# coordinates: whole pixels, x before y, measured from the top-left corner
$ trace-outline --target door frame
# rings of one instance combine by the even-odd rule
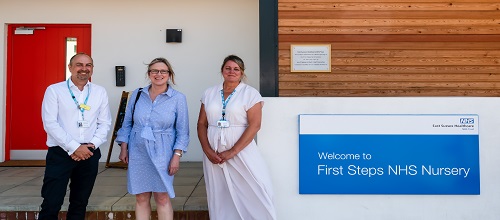
[[[88,43],[81,43],[77,44],[77,52],[83,52],[91,56],[92,28],[91,24],[57,24],[35,23],[9,23],[5,25],[7,25],[6,42],[7,43],[6,48],[7,53],[6,54],[7,67],[6,70],[6,78],[5,103],[5,122],[4,126],[5,130],[5,141],[3,147],[4,156],[4,160],[7,161],[11,159],[11,130],[10,128],[12,121],[11,117],[12,113],[11,105],[12,101],[15,97],[15,94],[12,94],[13,82],[12,83],[13,65],[13,61],[12,61],[14,52],[13,45],[13,39],[14,33],[16,28],[21,27],[41,27],[39,26],[54,28],[89,28],[88,39]],[[34,152],[35,157],[40,157],[40,153],[41,154],[45,155],[46,150],[34,150],[39,152]],[[67,68],[67,63],[66,63],[63,68]],[[34,159],[32,158],[26,158],[29,159]]]

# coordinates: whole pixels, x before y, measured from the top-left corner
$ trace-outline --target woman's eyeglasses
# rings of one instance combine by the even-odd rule
[[[162,70],[152,69],[148,71],[153,74],[159,74],[157,73],[163,74],[167,74],[171,72],[168,70]]]

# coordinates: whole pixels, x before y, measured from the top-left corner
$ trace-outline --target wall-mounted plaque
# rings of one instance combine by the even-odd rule
[[[331,44],[304,44],[302,45],[291,45],[291,72],[331,72]]]

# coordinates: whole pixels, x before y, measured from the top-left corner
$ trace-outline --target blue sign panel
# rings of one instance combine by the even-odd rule
[[[474,115],[300,115],[299,148],[299,194],[480,194],[478,115]]]

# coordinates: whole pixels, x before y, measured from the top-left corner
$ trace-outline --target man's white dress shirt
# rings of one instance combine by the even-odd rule
[[[70,155],[83,143],[91,143],[98,147],[107,140],[107,135],[111,126],[111,116],[109,108],[108,98],[106,90],[101,86],[88,82],[84,87],[82,92],[75,86],[71,80],[50,85],[46,90],[42,104],[42,119],[44,128],[47,134],[47,139],[46,143],[48,147],[59,146],[63,149]],[[90,106],[90,110],[84,110],[82,117],[82,113],[73,99],[70,90],[70,88],[78,104],[83,104],[88,95],[86,106]],[[78,121],[87,121],[88,127],[78,127]]]

